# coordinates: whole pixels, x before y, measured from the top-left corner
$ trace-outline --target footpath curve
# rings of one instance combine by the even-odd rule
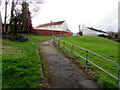
[[[42,61],[43,67],[43,73],[45,77],[45,81],[43,81],[44,84],[47,80],[47,87],[52,88],[98,88],[98,85],[92,80],[87,79],[87,78],[74,67],[67,58],[66,58],[56,50],[52,43],[52,40],[48,40],[48,41],[41,42],[40,45],[40,53]]]

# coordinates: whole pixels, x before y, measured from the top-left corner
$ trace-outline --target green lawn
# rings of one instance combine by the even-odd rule
[[[62,38],[62,40],[63,40],[70,43],[74,45],[76,45],[89,50],[99,54],[100,55],[101,55],[110,59],[116,62],[118,62],[118,57],[119,57],[118,54],[118,43],[114,41],[107,39],[99,37],[89,36],[73,36],[69,37]],[[118,81],[110,76],[104,73],[100,70],[94,66],[92,66],[89,62],[88,66],[92,68],[96,73],[96,76],[100,77],[99,78],[97,82],[101,87],[112,88],[117,88],[118,86]],[[87,54],[89,55],[88,59],[99,66],[111,73],[117,77],[118,77],[118,67],[114,64],[101,58],[89,53]],[[74,51],[83,56],[84,57],[86,57],[85,51],[79,49],[74,47],[73,50]],[[75,54],[71,54],[74,56],[79,59],[80,59],[81,62],[85,64],[85,60],[84,60],[78,56],[74,55]],[[65,44],[66,47],[70,49],[71,49],[70,45],[69,44]],[[68,52],[70,51],[63,49],[70,54],[72,53]],[[65,43],[60,43],[63,44]]]
[[[38,88],[42,87],[41,81],[43,77],[42,72],[41,62],[40,59],[38,51],[38,42],[48,39],[52,38],[51,37],[45,36],[28,36],[29,40],[26,42],[16,42],[3,39],[2,42],[2,74],[2,87],[5,88]]]

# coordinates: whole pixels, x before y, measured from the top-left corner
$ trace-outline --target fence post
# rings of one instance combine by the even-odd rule
[[[74,45],[71,45],[71,55],[73,53],[73,49]]]
[[[55,45],[55,37],[53,37],[53,45]]]
[[[65,42],[63,42],[63,49],[65,49]]]
[[[58,47],[59,49],[60,40],[58,40]]]
[[[86,49],[86,66],[88,63],[88,51]]]

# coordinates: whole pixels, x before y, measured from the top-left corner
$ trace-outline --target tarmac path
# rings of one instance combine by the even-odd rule
[[[43,69],[45,78],[46,78],[50,88],[98,88],[98,86],[95,82],[95,81],[85,78],[85,76],[81,73],[71,64],[69,60],[59,53],[55,48],[52,43],[52,40],[47,40],[49,41],[45,41],[41,43],[40,44],[40,49],[41,57],[43,65]]]

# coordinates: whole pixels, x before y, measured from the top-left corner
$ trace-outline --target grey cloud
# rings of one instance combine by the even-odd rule
[[[105,16],[106,17],[102,19],[97,25],[97,26],[102,28],[103,29],[107,30],[108,31],[118,31],[118,11],[117,7],[113,9],[109,14]]]

